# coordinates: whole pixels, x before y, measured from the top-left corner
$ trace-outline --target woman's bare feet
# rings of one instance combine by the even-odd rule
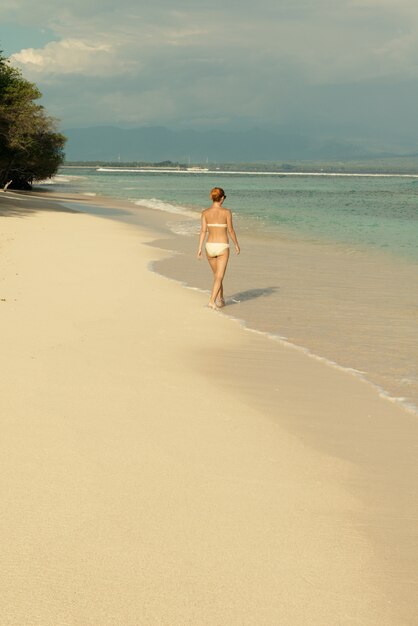
[[[218,307],[216,303],[209,302],[207,306],[212,309],[214,310],[218,310]]]
[[[221,297],[216,300],[216,306],[219,308],[221,308],[225,306],[225,301],[223,297]]]

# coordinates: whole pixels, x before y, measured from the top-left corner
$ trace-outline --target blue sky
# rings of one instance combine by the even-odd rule
[[[38,0],[36,10],[30,0],[4,0],[0,9],[0,45],[27,77],[37,83],[44,95],[44,104],[52,114],[60,118],[62,127],[108,124],[125,126],[164,125],[174,128],[244,128],[259,126],[303,131],[344,138],[365,138],[376,144],[390,141],[413,146],[418,140],[416,105],[418,94],[418,3],[414,0],[254,0],[169,1],[157,0],[150,4],[135,0]]]
[[[3,22],[0,26],[0,43],[4,53],[8,56],[17,53],[26,48],[41,48],[48,43],[57,39],[53,31],[47,28],[34,28],[29,25],[19,25],[19,24]]]

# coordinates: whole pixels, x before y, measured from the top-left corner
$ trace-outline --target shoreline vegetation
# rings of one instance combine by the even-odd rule
[[[25,79],[17,68],[13,67],[0,50],[0,187],[4,190],[10,189],[31,190],[34,182],[44,180],[53,176],[64,159],[64,146],[67,138],[57,131],[57,121],[46,114],[44,107],[37,102],[41,97],[41,93],[35,84]]]
[[[190,164],[167,160],[154,162],[146,161],[66,161],[60,165],[66,168],[109,168],[122,169],[126,168],[155,169],[163,171],[204,171],[216,173],[220,171],[226,172],[231,171],[284,173],[311,173],[332,174],[336,173],[357,174],[393,174],[418,175],[418,155],[411,156],[389,156],[384,158],[366,159],[362,160],[330,161],[310,160],[304,161],[278,162],[264,161],[252,163],[241,162],[225,163],[197,162]]]

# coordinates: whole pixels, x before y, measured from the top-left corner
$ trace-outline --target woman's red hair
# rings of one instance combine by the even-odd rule
[[[213,202],[220,202],[221,199],[225,197],[225,194],[223,189],[218,187],[216,187],[211,190],[210,196]]]

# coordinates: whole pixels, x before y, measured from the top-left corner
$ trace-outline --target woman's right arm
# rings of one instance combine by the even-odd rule
[[[232,240],[235,246],[236,254],[240,254],[240,248],[235,231],[233,227],[232,216],[232,214],[230,210],[226,210],[228,211],[227,215],[227,219],[228,233]]]
[[[202,211],[201,222],[201,228],[200,232],[199,245],[198,249],[197,256],[200,259],[202,255],[202,249],[207,230],[207,224],[205,216],[203,212]]]

